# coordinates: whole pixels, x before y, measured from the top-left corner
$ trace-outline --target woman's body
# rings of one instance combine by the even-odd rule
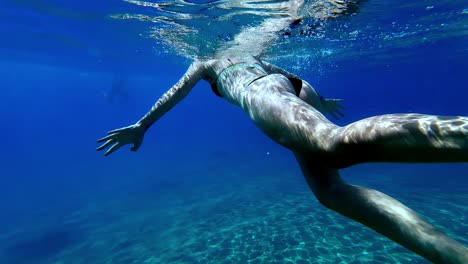
[[[367,226],[434,262],[441,263],[468,263],[468,249],[445,235],[402,204],[390,197],[377,191],[345,183],[338,174],[338,169],[364,162],[468,162],[468,117],[444,117],[414,114],[401,114],[377,116],[364,119],[343,127],[337,126],[328,120],[322,113],[340,114],[338,100],[322,98],[307,82],[301,80],[296,76],[279,68],[250,56],[241,58],[234,57],[194,62],[180,80],[158,100],[151,110],[134,125],[109,132],[109,136],[102,138],[97,142],[106,142],[96,150],[101,150],[111,146],[104,155],[108,155],[125,144],[133,144],[132,151],[136,151],[142,142],[144,134],[149,127],[187,95],[197,82],[203,79],[209,82],[214,90],[231,103],[242,108],[260,129],[273,140],[294,152],[310,188],[323,205]]]
[[[372,117],[341,127],[330,122],[323,114],[328,113],[335,117],[341,114],[339,100],[323,98],[306,82],[286,71],[258,59],[281,35],[284,29],[301,24],[305,0],[290,0],[268,3],[260,1],[262,10],[270,9],[272,15],[256,26],[245,27],[221,49],[214,53],[211,60],[193,62],[182,78],[158,100],[149,112],[134,125],[112,131],[97,142],[105,142],[96,150],[102,150],[110,146],[105,155],[110,154],[125,144],[133,144],[132,151],[136,151],[141,144],[145,133],[149,127],[185,97],[198,81],[205,80],[209,82],[214,92],[245,111],[259,128],[273,140],[293,151],[309,186],[317,198],[323,205],[367,226],[426,258],[436,263],[468,263],[468,249],[439,231],[408,208],[394,199],[377,191],[345,183],[339,176],[338,169],[365,162],[468,162],[468,117],[446,117],[412,114],[397,114]],[[342,15],[355,8],[359,0],[325,0],[308,2],[309,13],[318,24]],[[248,12],[254,12],[254,2],[240,3],[236,1],[233,5],[244,4]],[[266,15],[260,10],[259,15]]]

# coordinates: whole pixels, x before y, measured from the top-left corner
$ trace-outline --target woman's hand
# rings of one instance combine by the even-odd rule
[[[320,99],[321,103],[322,109],[321,109],[323,113],[328,113],[334,117],[335,119],[339,119],[339,118],[344,116],[344,113],[340,111],[345,109],[344,105],[343,107],[341,103],[342,101],[343,103],[343,99],[326,99],[322,97]]]
[[[105,153],[104,155],[107,156],[114,152],[116,150],[125,145],[129,144],[133,144],[133,147],[129,150],[133,151],[137,151],[142,143],[144,135],[146,131],[142,126],[138,124],[133,125],[129,126],[110,131],[108,132],[108,136],[102,138],[97,140],[98,144],[99,142],[106,142],[100,146],[95,150],[100,151],[112,145]]]

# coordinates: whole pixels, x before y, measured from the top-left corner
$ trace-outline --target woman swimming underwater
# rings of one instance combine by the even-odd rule
[[[107,136],[98,140],[103,143],[97,150],[109,149],[105,152],[106,156],[125,145],[132,144],[132,151],[138,150],[148,129],[167,112],[182,100],[201,79],[207,81],[215,93],[231,103],[243,109],[257,126],[261,130],[274,141],[292,151],[296,157],[309,186],[322,205],[367,226],[429,260],[436,263],[468,263],[468,248],[449,237],[426,221],[415,212],[391,197],[375,190],[346,183],[340,176],[338,170],[360,163],[371,162],[468,162],[468,117],[456,116],[452,117],[416,114],[392,114],[370,117],[342,127],[336,125],[327,119],[323,114],[340,115],[340,99],[324,99],[308,83],[297,76],[247,53],[241,55],[232,52],[218,53],[214,59],[195,60],[180,80],[159,99],[147,114],[134,124],[126,127],[110,131]],[[302,1],[289,1],[292,16],[265,22],[258,27],[276,32],[299,20],[296,10],[302,5]]]

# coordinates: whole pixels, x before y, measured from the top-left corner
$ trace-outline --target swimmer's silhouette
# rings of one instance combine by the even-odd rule
[[[127,80],[123,74],[114,74],[111,85],[108,90],[104,91],[104,96],[107,101],[111,103],[123,103],[128,101],[129,99],[129,94],[127,90]]]
[[[296,156],[309,187],[324,206],[365,225],[433,262],[440,263],[468,263],[468,248],[450,238],[426,221],[415,212],[393,198],[378,191],[346,183],[340,176],[337,170],[365,162],[468,162],[468,117],[455,116],[451,117],[417,114],[393,114],[371,117],[340,127],[329,121],[323,114],[330,114],[336,118],[341,114],[341,100],[323,98],[305,81],[293,74],[259,59],[258,56],[278,34],[301,19],[297,12],[304,2],[300,0],[292,0],[286,3],[290,16],[267,19],[257,27],[246,28],[234,38],[232,47],[215,54],[212,59],[195,60],[181,79],[158,100],[149,112],[133,125],[108,132],[108,136],[97,140],[104,143],[96,150],[109,149],[105,152],[106,156],[127,144],[132,144],[131,150],[136,151],[140,147],[145,133],[154,123],[186,96],[199,80],[207,81],[215,93],[245,111],[259,128],[273,140],[292,151]],[[346,12],[348,2],[344,0],[327,0],[337,9],[320,14],[320,19]]]

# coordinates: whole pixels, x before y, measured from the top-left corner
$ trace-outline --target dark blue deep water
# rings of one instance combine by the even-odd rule
[[[308,188],[292,154],[263,135],[240,109],[213,95],[207,83],[200,82],[186,99],[155,124],[148,132],[139,151],[134,153],[124,148],[107,157],[96,151],[96,140],[112,129],[132,124],[140,118],[162,94],[176,82],[187,68],[189,60],[164,50],[161,43],[150,38],[151,22],[114,19],[113,14],[156,12],[124,1],[2,0],[0,6],[0,110],[2,149],[0,156],[0,264],[81,263],[428,263],[424,259],[369,229],[323,207]],[[367,0],[357,14],[329,22],[323,32],[338,40],[305,36],[291,37],[289,45],[299,45],[307,52],[277,59],[268,54],[275,63],[300,75],[326,97],[343,98],[347,115],[336,123],[343,125],[371,115],[407,112],[446,115],[468,115],[468,1],[435,1]],[[385,192],[406,204],[456,240],[468,245],[468,164],[378,164],[362,164],[343,170],[342,175],[349,182]]]

